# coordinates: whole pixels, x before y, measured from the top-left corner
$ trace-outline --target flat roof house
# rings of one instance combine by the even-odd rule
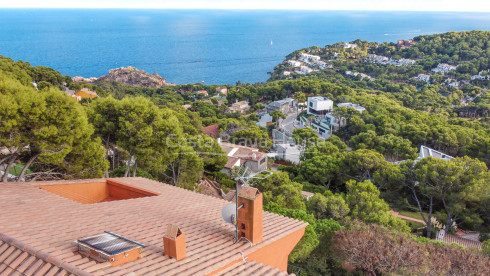
[[[333,101],[325,97],[315,96],[317,97],[308,97],[307,106],[307,114],[316,115],[324,115],[333,110]]]
[[[354,103],[348,102],[345,103],[341,103],[337,104],[337,108],[338,107],[353,108],[361,113],[366,110],[365,108],[360,105]]]
[[[250,109],[249,102],[247,101],[238,101],[234,103],[229,108],[230,111],[243,113],[249,109]]]
[[[0,183],[0,275],[209,275],[239,274],[254,275],[286,275],[288,255],[304,234],[306,223],[282,216],[262,211],[262,195],[256,188],[244,187],[239,191],[239,202],[245,203],[238,213],[239,236],[244,238],[234,244],[235,226],[222,220],[222,209],[230,202],[144,178],[121,178],[12,183]],[[107,254],[116,254],[107,258]]]
[[[285,114],[287,114],[289,112],[290,108],[292,105],[292,99],[288,98],[286,98],[284,99],[272,102],[267,105],[267,111],[270,112],[276,110],[283,112]]]

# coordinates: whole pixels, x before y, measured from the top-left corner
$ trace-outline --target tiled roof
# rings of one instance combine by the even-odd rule
[[[229,190],[229,192],[225,195],[224,199],[228,201],[232,201],[235,202],[236,200],[236,191],[234,190]]]
[[[229,276],[261,275],[285,276],[290,275],[284,271],[280,271],[279,269],[264,265],[264,264],[253,261],[249,262],[244,262],[242,261],[216,274],[218,276]],[[290,274],[293,275],[295,274]]]
[[[241,158],[229,157],[228,156],[228,160],[224,167],[230,169],[234,167],[240,159]]]
[[[219,134],[219,129],[218,125],[209,125],[211,126],[203,127],[203,133],[213,138],[217,138]]]
[[[438,238],[436,239],[438,240],[447,243],[455,243],[464,247],[469,247],[467,248],[475,247],[481,250],[482,243],[477,241],[472,241],[474,240],[467,239],[453,235],[449,234],[445,234],[443,238],[442,239]]]
[[[71,273],[78,275],[86,275],[75,267],[52,256],[5,235],[0,234],[0,275],[67,275]]]
[[[62,262],[64,267],[72,268],[95,275],[205,275],[242,260],[242,254],[246,256],[303,229],[306,223],[267,212],[263,213],[263,241],[251,247],[248,243],[233,243],[233,226],[224,222],[221,218],[221,210],[229,202],[143,178],[118,178],[112,180],[154,192],[161,195],[89,204],[82,204],[35,187],[34,185],[84,183],[105,181],[105,179],[26,183],[0,183],[0,233],[13,237],[21,244],[25,244],[38,250],[34,255],[25,249],[27,256],[8,243],[0,244],[0,271],[5,270],[16,254],[31,258],[39,268],[51,265],[49,270],[37,275],[49,275],[56,262]],[[141,251],[142,258],[119,266],[111,267],[110,263],[98,263],[75,252],[77,248],[73,241],[79,238],[101,233],[104,231],[111,231],[148,246]],[[164,255],[162,238],[169,224],[178,225],[186,235],[187,258],[177,261]],[[49,256],[54,262],[47,262],[41,256]]]

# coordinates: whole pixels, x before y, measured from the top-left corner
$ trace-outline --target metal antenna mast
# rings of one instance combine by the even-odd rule
[[[237,171],[237,176],[234,178],[236,182],[235,185],[236,186],[235,193],[236,211],[235,222],[234,220],[235,226],[235,243],[239,241],[238,232],[238,224],[237,220],[238,216],[238,210],[244,206],[242,204],[238,204],[239,182],[241,182],[241,186],[249,186],[249,180],[252,179],[265,179],[272,175],[274,173],[271,171],[263,170],[253,175],[250,174],[246,171],[248,171],[248,167],[242,166],[240,166]],[[259,175],[263,173],[267,173],[266,175],[262,177],[258,177],[257,175]]]

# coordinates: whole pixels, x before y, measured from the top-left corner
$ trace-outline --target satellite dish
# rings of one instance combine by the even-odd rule
[[[231,203],[227,205],[222,209],[222,217],[224,221],[231,224],[236,225],[236,203]]]

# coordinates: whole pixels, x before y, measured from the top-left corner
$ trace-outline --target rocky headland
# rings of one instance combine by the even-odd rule
[[[73,81],[77,82],[81,82],[94,83],[106,80],[110,80],[120,82],[128,85],[140,87],[157,88],[167,86],[172,86],[176,84],[166,82],[166,79],[160,76],[156,72],[152,75],[142,70],[129,66],[115,69],[111,69],[107,75],[102,76],[98,78],[93,77],[89,78],[80,77],[78,76],[73,78]]]

